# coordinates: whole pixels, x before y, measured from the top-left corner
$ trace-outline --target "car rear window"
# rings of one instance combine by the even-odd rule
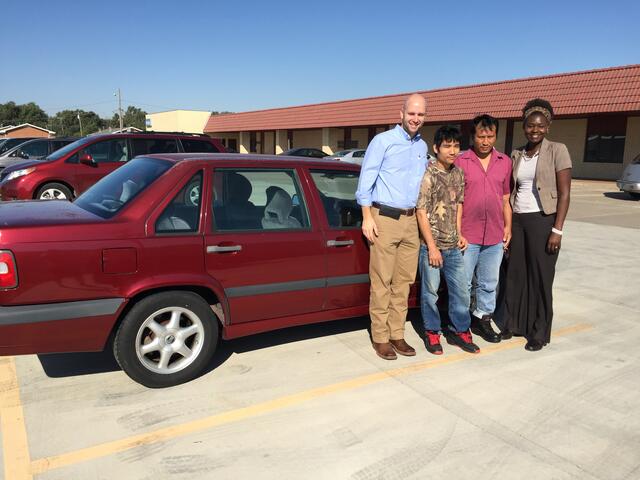
[[[180,139],[185,153],[215,153],[219,152],[215,145],[209,141],[204,139]]]
[[[148,158],[138,158],[127,163],[102,179],[77,198],[74,203],[80,207],[103,218],[110,218],[115,215],[134,198],[143,191],[172,166],[172,162]]]

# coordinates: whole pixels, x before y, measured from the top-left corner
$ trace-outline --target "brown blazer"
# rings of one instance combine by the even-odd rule
[[[539,198],[544,212],[546,215],[555,213],[557,208],[557,195],[556,172],[562,170],[572,167],[571,159],[567,148],[564,144],[550,141],[545,138],[542,142],[537,163],[534,184],[538,191]],[[512,189],[510,197],[511,206],[513,207],[517,190],[516,186],[518,171],[520,164],[524,147],[513,151],[511,157],[513,163],[512,174]]]

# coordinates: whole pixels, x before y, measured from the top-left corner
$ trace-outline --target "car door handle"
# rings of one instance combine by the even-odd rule
[[[207,246],[207,250],[206,248],[207,253],[215,253],[232,252],[239,251],[243,250],[241,245],[235,245],[223,246],[215,245],[213,246]]]
[[[353,245],[355,241],[351,240],[330,240],[326,243],[328,247],[336,247]]]

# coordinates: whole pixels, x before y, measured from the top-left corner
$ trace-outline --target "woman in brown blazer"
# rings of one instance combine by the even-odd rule
[[[526,350],[537,351],[549,343],[553,313],[552,290],[556,264],[561,245],[563,225],[570,203],[571,161],[566,145],[546,140],[552,120],[554,110],[547,100],[535,99],[528,102],[523,109],[523,129],[527,142],[525,146],[512,152],[513,170],[511,201],[513,212],[512,237],[505,279],[501,279],[504,290],[503,338],[510,338],[512,334],[523,335],[527,338]]]

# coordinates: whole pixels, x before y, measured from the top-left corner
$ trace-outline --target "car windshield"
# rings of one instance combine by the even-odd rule
[[[115,215],[126,205],[172,166],[172,162],[142,157],[138,157],[124,165],[102,179],[77,198],[74,203],[80,207],[103,218],[110,218]]]
[[[56,160],[63,157],[68,153],[79,147],[85,145],[93,139],[90,137],[84,137],[69,144],[57,150],[49,155],[44,159],[49,160]]]
[[[352,150],[343,150],[334,153],[334,156],[345,156]]]

